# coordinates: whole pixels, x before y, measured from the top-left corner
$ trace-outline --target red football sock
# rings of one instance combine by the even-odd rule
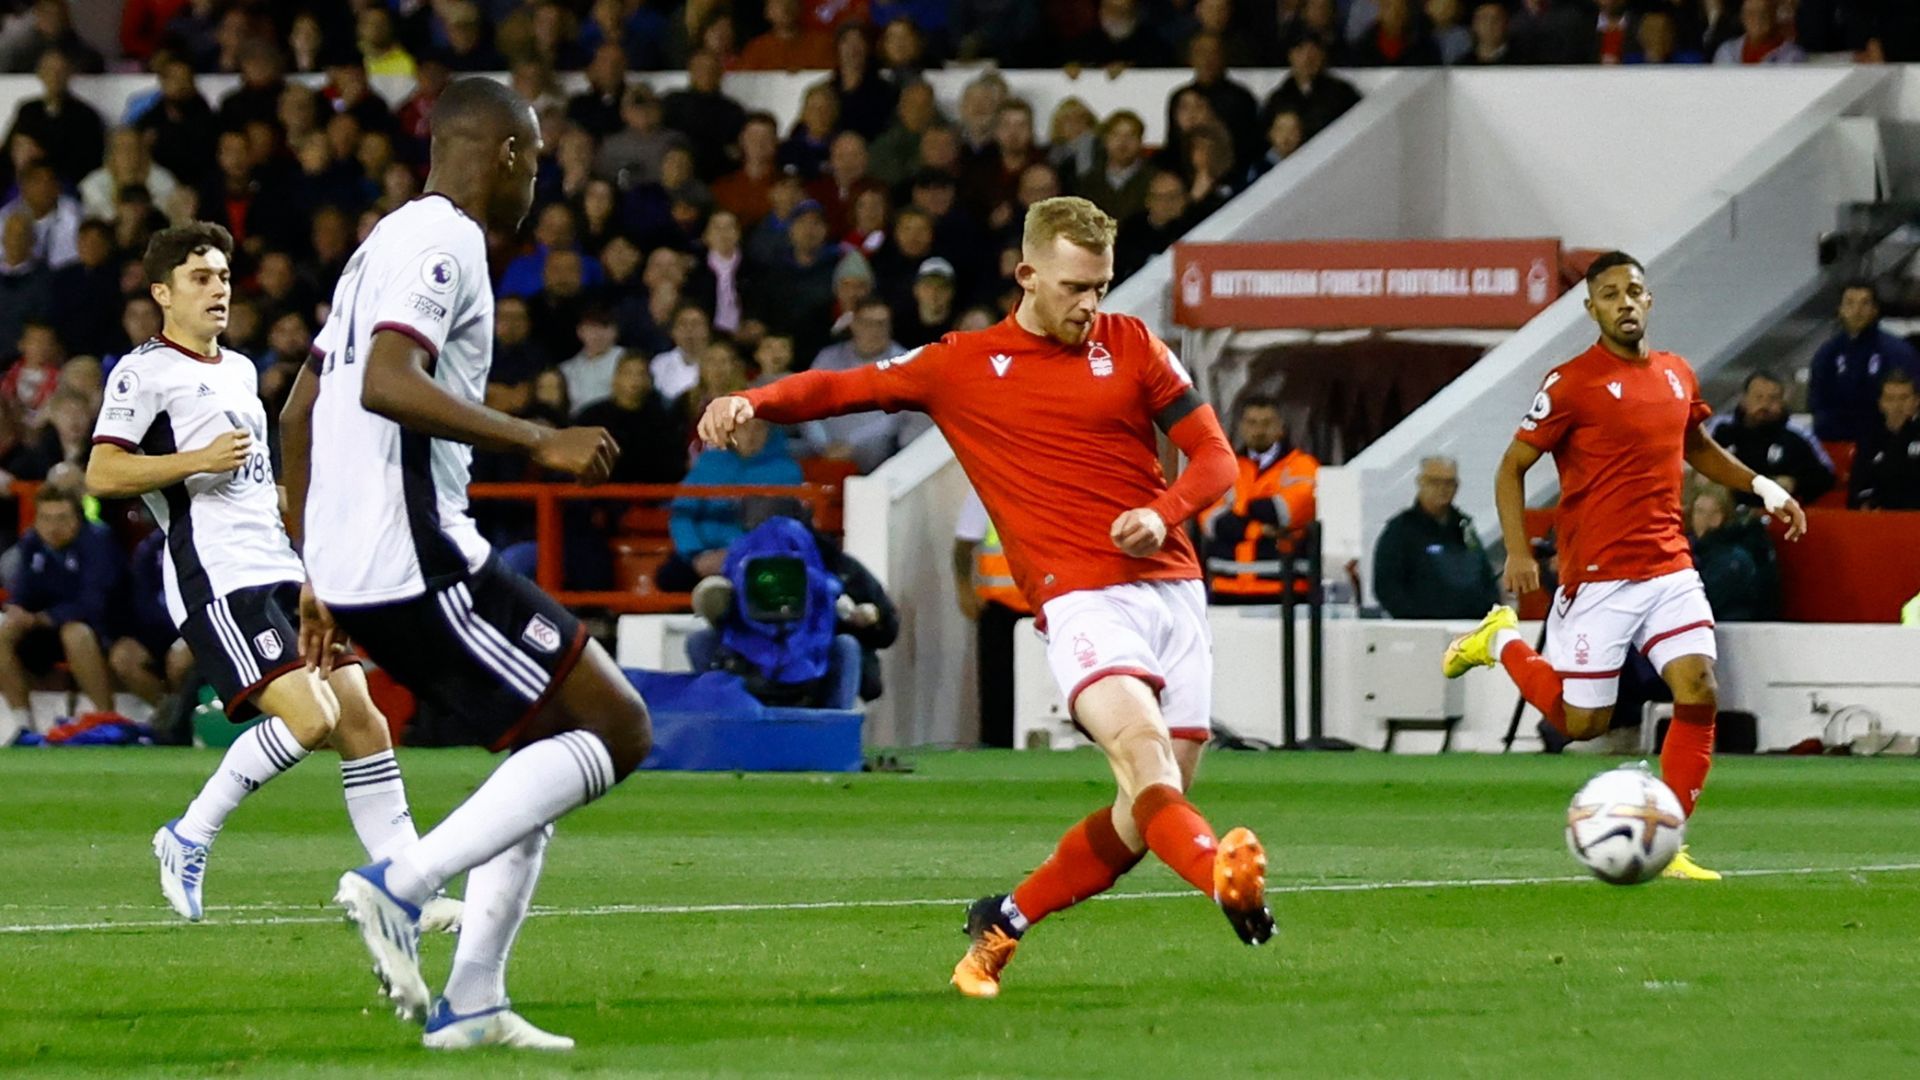
[[[1559,673],[1524,640],[1514,639],[1501,652],[1500,661],[1519,689],[1524,700],[1542,713],[1547,722],[1563,735],[1567,734],[1563,697],[1563,680]]]
[[[1213,829],[1181,792],[1169,785],[1155,784],[1146,788],[1135,797],[1132,808],[1134,819],[1152,852],[1184,879],[1208,896],[1212,898],[1216,840]]]
[[[1661,754],[1661,777],[1676,795],[1685,814],[1690,818],[1711,766],[1716,714],[1716,705],[1700,703],[1675,704]]]
[[[1145,856],[1130,850],[1117,832],[1112,821],[1113,808],[1106,805],[1072,827],[1062,838],[1053,854],[1013,890],[1013,901],[1029,924],[1105,891]]]

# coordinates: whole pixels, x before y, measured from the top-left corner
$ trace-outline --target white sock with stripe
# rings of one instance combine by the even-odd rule
[[[551,825],[537,829],[490,860],[473,868],[468,874],[464,916],[451,971],[444,994],[453,1013],[464,1015],[506,1004],[504,969],[517,932],[525,919],[553,829]]]
[[[342,760],[341,769],[344,797],[353,826],[370,859],[374,861],[389,857],[402,848],[417,841],[418,835],[408,804],[403,780],[393,750],[389,749],[352,761]]]
[[[495,857],[538,829],[607,792],[614,782],[614,768],[606,746],[597,735],[575,730],[540,740],[511,755],[473,795],[416,843],[395,854],[386,876],[387,887],[396,895],[416,905],[423,902],[450,879]]]
[[[269,717],[241,734],[230,747],[221,764],[180,819],[175,831],[184,839],[201,844],[211,843],[232,811],[252,792],[298,763],[309,754],[279,717]]]

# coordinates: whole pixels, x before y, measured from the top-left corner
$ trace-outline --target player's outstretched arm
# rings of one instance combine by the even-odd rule
[[[1782,516],[1787,521],[1786,540],[1796,540],[1806,532],[1807,525],[1804,509],[1778,482],[1754,472],[1706,434],[1702,426],[1696,425],[1688,430],[1685,445],[1686,462],[1700,475],[1713,482],[1737,491],[1749,491],[1760,497],[1767,511]]]
[[[429,375],[430,354],[409,336],[384,329],[373,335],[362,386],[361,406],[416,432],[493,451],[515,450],[526,454],[543,468],[562,472],[593,484],[605,479],[618,456],[619,447],[603,428],[548,428],[495,411],[447,392]]]
[[[1539,449],[1517,439],[1512,442],[1496,469],[1495,492],[1497,509],[1507,556],[1504,574],[1504,585],[1516,598],[1540,589],[1540,569],[1526,534],[1525,519],[1525,474],[1543,455]]]
[[[725,446],[736,427],[756,417],[775,424],[796,424],[845,414],[880,409],[891,412],[904,408],[923,408],[922,377],[931,365],[929,359],[914,360],[936,347],[927,346],[897,357],[845,371],[809,371],[786,376],[766,386],[718,399],[702,418],[699,430],[710,446]]]
[[[90,456],[86,476],[88,491],[98,498],[123,498],[137,496],[172,485],[198,474],[228,472],[239,469],[246,461],[251,448],[251,435],[241,428],[221,433],[206,447],[164,455],[148,455],[130,451],[112,442],[96,442]]]

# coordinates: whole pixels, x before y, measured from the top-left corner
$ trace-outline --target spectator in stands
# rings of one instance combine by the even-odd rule
[[[803,200],[796,208],[787,232],[787,252],[769,275],[782,283],[778,289],[765,290],[752,314],[769,328],[776,328],[793,336],[801,356],[813,355],[823,346],[833,319],[834,289],[833,276],[840,259],[837,249],[827,247],[828,231],[823,208],[813,199]]]
[[[1713,62],[1719,65],[1804,63],[1808,56],[1794,40],[1791,27],[1780,23],[1776,0],[1743,0],[1740,10],[1740,22],[1744,33],[1719,46],[1713,56]]]
[[[1100,152],[1099,119],[1079,97],[1068,96],[1058,103],[1049,121],[1046,160],[1055,170],[1065,188],[1074,189],[1080,177],[1090,175],[1097,164]]]
[[[585,281],[585,262],[578,252],[571,250],[557,250],[549,253],[542,277],[541,291],[533,297],[530,305],[535,333],[552,356],[570,355],[577,346],[576,326],[582,313],[598,301],[597,293],[589,289]]]
[[[624,49],[616,42],[606,42],[595,48],[586,70],[587,87],[581,93],[571,98],[567,107],[567,119],[597,140],[604,139],[620,131],[626,124],[623,113],[627,96],[627,59]]]
[[[20,102],[7,137],[9,147],[16,136],[25,135],[38,144],[61,185],[75,185],[103,162],[105,130],[98,112],[71,93],[70,87],[75,65],[68,55],[56,49],[39,56],[34,69],[43,90],[42,96]]]
[[[21,722],[29,713],[29,672],[44,672],[63,657],[79,689],[96,714],[113,714],[112,686],[104,650],[109,603],[124,573],[124,558],[105,526],[86,522],[79,496],[48,484],[36,496],[34,527],[20,540],[21,562],[0,623],[0,696]]]
[[[786,335],[770,333],[763,336],[755,346],[754,363],[759,372],[750,385],[757,387],[766,385],[793,372],[795,359],[793,340]]]
[[[477,5],[467,0],[454,0],[436,8],[445,30],[446,44],[441,54],[453,71],[463,74],[500,71],[507,67],[505,60],[493,47],[489,39],[488,29]]]
[[[1640,17],[1636,33],[1637,48],[1628,54],[1625,62],[1643,64],[1702,64],[1707,58],[1696,49],[1683,44],[1675,14],[1666,9],[1655,9],[1644,13]]]
[[[699,382],[700,360],[711,340],[712,325],[707,311],[694,302],[684,300],[673,312],[669,332],[675,347],[654,357],[651,362],[652,385],[669,402],[678,401]]]
[[[123,185],[136,184],[143,185],[152,197],[164,204],[178,187],[178,182],[171,172],[153,162],[144,138],[132,127],[115,128],[108,138],[105,163],[82,178],[77,188],[85,217],[109,222],[115,216],[118,192]]]
[[[1424,8],[1429,34],[1439,52],[1441,64],[1450,66],[1457,63],[1472,50],[1474,42],[1473,34],[1466,26],[1462,0],[1426,0]]]
[[[1078,194],[1092,202],[1118,221],[1125,221],[1145,208],[1151,173],[1144,152],[1144,123],[1138,115],[1127,110],[1119,110],[1107,118],[1101,134],[1102,157],[1094,172],[1081,179]]]
[[[996,114],[992,144],[975,155],[963,173],[961,198],[972,212],[998,229],[1008,224],[1020,174],[1027,166],[1042,159],[1043,155],[1035,145],[1032,107],[1016,97],[1002,104]]]
[[[1100,0],[1095,27],[1069,43],[1066,50],[1069,74],[1074,73],[1076,65],[1103,68],[1111,78],[1128,67],[1157,68],[1173,66],[1172,49],[1143,15],[1140,0]]]
[[[722,571],[728,545],[743,534],[737,499],[682,496],[671,503],[669,527],[675,551],[655,577],[661,591],[688,592],[701,579]],[[798,485],[804,482],[802,471],[791,455],[784,432],[770,427],[764,421],[754,420],[739,427],[732,446],[702,451],[685,477],[683,486]]]
[[[1115,281],[1123,281],[1143,267],[1152,257],[1162,253],[1191,226],[1189,186],[1176,172],[1156,171],[1151,176],[1143,210],[1122,221],[1115,246],[1114,269]]]
[[[781,175],[778,158],[779,142],[775,117],[765,112],[756,112],[746,117],[738,136],[739,168],[717,179],[711,188],[715,205],[734,213],[744,226],[750,228],[760,223],[771,208],[772,190]]]
[[[1238,479],[1221,502],[1203,515],[1201,533],[1207,557],[1212,600],[1216,603],[1273,603],[1281,593],[1278,562],[1289,538],[1314,519],[1318,460],[1292,444],[1277,399],[1256,394],[1243,401],[1236,432],[1240,446]]]
[[[688,85],[666,96],[663,103],[663,115],[666,126],[682,134],[694,149],[696,172],[700,179],[711,182],[733,168],[730,151],[745,123],[746,113],[741,105],[725,95],[721,89],[723,69],[719,58],[702,50],[692,55],[687,61]]]
[[[19,480],[33,481],[44,480],[54,468],[64,462],[84,469],[91,449],[90,439],[96,410],[90,401],[80,393],[60,390],[52,396],[46,410],[49,421],[6,457],[6,471]]]
[[[662,160],[669,148],[686,145],[685,136],[664,128],[661,103],[647,83],[636,82],[624,90],[619,110],[621,127],[608,135],[600,142],[594,160],[594,174],[613,183],[622,192],[659,180]]]
[[[1525,63],[1563,65],[1586,63],[1591,61],[1595,22],[1591,7],[1562,0],[1521,0],[1516,6],[1512,35],[1519,58]]]
[[[34,233],[32,220],[25,214],[0,219],[0,348],[7,342],[19,342],[29,320],[45,318],[53,303],[53,273],[34,253]]]
[[[903,86],[897,98],[893,123],[869,145],[869,170],[875,178],[890,186],[899,185],[920,168],[920,142],[926,131],[941,119],[932,86],[923,80]]]
[[[1889,372],[1881,383],[1879,402],[1882,424],[1862,434],[1851,471],[1849,505],[1858,509],[1897,510],[1920,510],[1920,396],[1913,376],[1903,369]]]
[[[950,32],[956,58],[964,61],[991,60],[1008,67],[1020,66],[1028,62],[1037,48],[1041,32],[1040,7],[1029,0],[954,0],[951,6]]]
[[[533,379],[542,371],[553,368],[552,358],[540,341],[532,336],[532,319],[527,301],[521,297],[501,296],[495,302],[493,362],[489,371],[486,400],[489,407],[519,416],[531,401]]]
[[[1779,604],[1779,576],[1776,556],[1771,539],[1757,518],[1737,512],[1727,488],[1707,483],[1695,495],[1690,505],[1688,535],[1694,563],[1716,622],[1767,621],[1777,617]]]
[[[839,128],[838,98],[829,83],[821,82],[808,87],[804,94],[796,123],[780,147],[778,158],[781,165],[797,168],[809,182],[818,177],[825,167],[831,150],[831,143]]]
[[[1338,118],[1360,100],[1359,92],[1351,83],[1326,73],[1327,45],[1320,37],[1305,34],[1291,45],[1288,54],[1289,74],[1263,103],[1262,120],[1269,123],[1274,113],[1290,110],[1300,116],[1306,139],[1310,139]]]
[[[1273,114],[1267,133],[1268,147],[1248,170],[1242,188],[1250,185],[1296,152],[1303,141],[1303,131],[1299,115],[1290,111],[1282,111]]]
[[[700,249],[692,269],[688,272],[683,292],[688,299],[713,312],[712,325],[717,329],[730,334],[738,332],[742,321],[747,297],[756,291],[756,268],[748,264],[741,246],[741,230],[738,217],[721,208],[710,215],[702,232]]]
[[[278,118],[279,100],[285,88],[282,56],[271,42],[256,40],[247,43],[239,53],[241,82],[222,99],[217,114],[224,129],[244,129],[247,124],[256,120],[272,122]]]
[[[1738,37],[1742,31],[1741,4],[1738,0],[1698,0],[1685,6],[1691,9],[1690,23],[1691,43],[1696,44],[1705,57],[1714,57],[1725,43]]]
[[[956,130],[959,136],[963,155],[985,152],[991,148],[995,134],[996,121],[999,109],[1011,96],[1007,81],[996,71],[987,71],[970,80],[963,89],[958,108]]]
[[[25,32],[10,37],[0,55],[0,71],[17,74],[36,70],[36,63],[50,54],[61,54],[69,67],[88,74],[97,74],[105,70],[102,56],[74,28],[67,0],[33,0]]]
[[[1464,66],[1506,66],[1517,62],[1509,41],[1510,15],[1507,5],[1501,0],[1483,0],[1474,7],[1471,24],[1472,46],[1457,62]]]
[[[925,428],[909,420],[909,414],[874,411],[849,414],[803,425],[802,435],[808,455],[852,461],[862,473],[871,472]],[[891,312],[884,301],[874,297],[859,304],[852,315],[850,339],[824,348],[812,363],[811,370],[844,371],[874,363],[906,351],[893,339]]]
[[[868,174],[869,157],[865,138],[856,131],[842,131],[831,140],[826,169],[809,187],[809,194],[825,208],[830,234],[837,236],[845,234],[851,226],[853,206],[858,197],[869,191],[883,191],[885,186]]]
[[[136,126],[148,139],[154,161],[175,176],[182,185],[196,187],[211,168],[217,126],[212,109],[201,95],[195,83],[193,68],[185,60],[169,59],[158,66],[161,99],[138,119]]]
[[[677,484],[687,470],[684,413],[674,410],[653,386],[647,357],[627,351],[620,356],[607,399],[580,408],[575,422],[581,426],[605,428],[620,446],[621,455],[608,479],[614,483]]]
[[[1363,67],[1419,67],[1438,66],[1441,62],[1440,52],[1420,21],[1415,18],[1412,0],[1378,0],[1379,17],[1354,43],[1347,60],[1351,65]]]
[[[1775,480],[1804,505],[1810,505],[1835,486],[1833,463],[1812,432],[1787,416],[1784,383],[1769,371],[1750,372],[1744,383],[1741,402],[1732,414],[1715,417],[1707,424],[1707,434],[1750,468]],[[1747,491],[1735,496],[1743,506],[1760,506],[1761,500]]]
[[[49,310],[60,338],[72,352],[98,357],[121,346],[119,326],[102,318],[102,313],[114,311],[121,307],[120,267],[113,262],[113,231],[104,221],[90,220],[82,223],[77,233],[77,260],[52,274],[53,301]]]
[[[163,590],[163,567],[166,533],[156,528],[134,550],[128,570],[123,604],[117,606],[119,618],[113,620],[117,637],[107,655],[108,667],[123,688],[157,710],[169,694],[181,694],[194,669],[194,657],[178,632],[166,607]]]
[[[1189,222],[1197,222],[1207,217],[1231,198],[1241,174],[1235,167],[1231,140],[1225,128],[1216,121],[1210,119],[1186,131],[1182,140],[1181,156],[1172,164],[1188,187]]]
[[[865,26],[849,22],[834,33],[835,62],[833,69],[832,83],[840,102],[842,126],[870,140],[877,138],[891,122],[899,89],[880,75],[874,62],[872,46]]]
[[[763,9],[767,31],[750,40],[740,54],[736,68],[743,71],[781,71],[790,72],[827,69],[834,66],[834,39],[816,27],[802,25],[798,0],[766,0]]]
[[[1191,39],[1188,48],[1194,79],[1175,90],[1169,101],[1167,115],[1168,131],[1176,130],[1175,107],[1183,93],[1197,92],[1208,102],[1216,119],[1225,126],[1232,138],[1235,163],[1243,167],[1259,154],[1259,104],[1248,89],[1228,76],[1225,47],[1221,39],[1210,34],[1198,34]]]
[[[1458,509],[1453,502],[1459,486],[1457,462],[1450,457],[1436,456],[1421,460],[1414,505],[1391,519],[1382,531],[1374,551],[1374,592],[1382,607],[1395,619],[1473,619],[1485,613],[1499,598],[1497,579],[1471,517]]]
[[[161,310],[149,294],[141,293],[127,297],[121,308],[120,326],[124,335],[122,346],[110,354],[103,356],[103,376],[110,373],[115,362],[124,354],[157,336],[163,324]],[[0,324],[0,334],[7,329]]]
[[[617,333],[611,314],[603,308],[592,308],[582,313],[577,326],[577,333],[581,346],[580,351],[559,366],[567,384],[569,401],[576,413],[611,396],[615,371],[626,352],[618,344]]]
[[[1874,285],[1862,281],[1848,284],[1842,292],[1838,313],[1841,331],[1817,349],[1809,369],[1809,406],[1818,438],[1829,441],[1853,441],[1880,426],[1878,407],[1880,381],[1893,369],[1920,376],[1920,355],[1903,339],[1879,327],[1880,307]]]
[[[875,279],[871,266],[862,254],[848,250],[836,263],[832,274],[833,300],[831,310],[832,319],[827,336],[828,340],[839,341],[850,331],[855,312],[860,304],[873,297],[875,292]]]
[[[53,327],[40,315],[29,314],[23,323],[18,342],[18,358],[0,381],[0,405],[21,428],[38,429],[56,389],[60,367],[64,359],[61,344]]]
[[[1597,0],[1597,21],[1591,49],[1583,59],[1585,63],[1619,64],[1625,61],[1634,39],[1634,21],[1628,9],[1628,0]]]
[[[955,269],[950,261],[935,256],[922,262],[914,276],[911,292],[911,303],[893,309],[894,338],[908,348],[916,348],[937,341],[953,329],[955,296],[957,290]]]

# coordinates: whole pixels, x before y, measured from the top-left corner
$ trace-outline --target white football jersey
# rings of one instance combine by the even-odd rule
[[[312,360],[320,387],[312,421],[311,480],[305,511],[304,559],[317,596],[329,603],[351,606],[406,600],[479,568],[491,550],[467,512],[472,447],[411,431],[362,407],[363,366],[376,331],[394,331],[416,340],[433,358],[433,378],[447,393],[482,403],[492,355],[493,302],[484,229],[444,196],[430,195],[410,201],[382,219],[348,261],[334,292],[329,320],[318,335]]]
[[[257,370],[252,359],[224,348],[217,359],[202,356],[158,336],[121,358],[110,373],[92,441],[147,454],[167,454],[202,449],[227,430],[244,429],[252,435],[251,451],[243,467],[231,472],[201,473],[142,497],[168,538],[163,573],[167,608],[178,625],[190,610],[198,610],[239,589],[303,579],[303,569],[283,529],[277,485],[270,461],[266,411],[257,393]]]

